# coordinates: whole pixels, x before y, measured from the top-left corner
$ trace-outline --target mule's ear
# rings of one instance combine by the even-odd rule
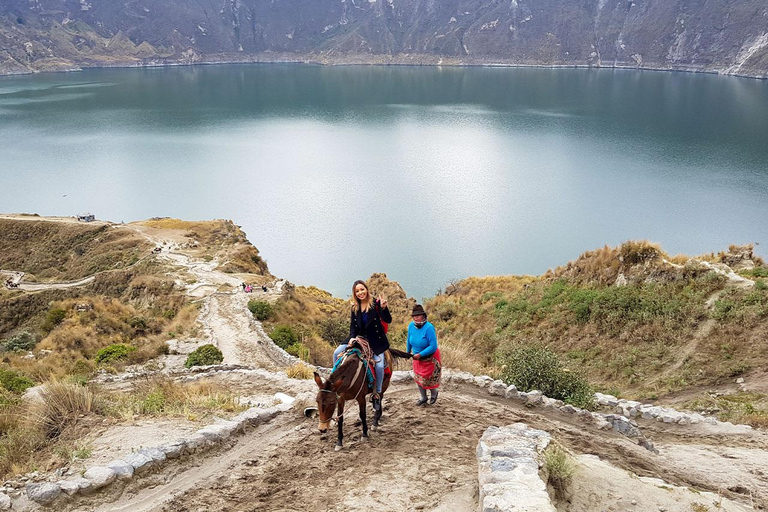
[[[332,389],[335,391],[339,389],[343,383],[343,377],[341,377],[337,379],[337,380],[333,382]]]
[[[320,376],[317,372],[314,372],[314,379],[319,388],[321,388],[322,390],[323,385],[322,380]]]

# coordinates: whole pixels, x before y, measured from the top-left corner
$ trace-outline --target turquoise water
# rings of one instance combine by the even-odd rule
[[[757,252],[765,256],[768,243],[768,82],[710,75],[608,70],[475,68],[333,67],[290,65],[252,65],[86,71],[81,73],[0,78],[0,211],[70,216],[84,210],[117,222],[164,216],[192,219],[230,218],[242,226],[277,275],[299,284],[313,284],[346,298],[353,281],[381,270],[418,298],[431,295],[449,280],[472,275],[540,273],[576,257],[583,251],[629,239],[648,239],[661,243],[667,252],[695,254],[725,249],[729,243],[764,242]]]

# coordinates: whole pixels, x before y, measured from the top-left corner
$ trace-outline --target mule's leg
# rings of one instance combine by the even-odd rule
[[[382,391],[381,396],[381,407],[378,407],[380,408],[374,410],[374,415],[372,428],[373,430],[377,430],[379,425],[379,421],[382,415],[383,407],[383,398],[384,394]]]
[[[338,422],[338,433],[337,442],[335,447],[335,451],[340,451],[343,447],[343,419],[344,405],[345,403],[343,399],[339,398],[337,410]]]
[[[363,431],[362,438],[363,442],[368,440],[368,428],[366,418],[366,402],[364,397],[360,400],[358,400],[359,410],[360,419],[362,423],[362,429]]]

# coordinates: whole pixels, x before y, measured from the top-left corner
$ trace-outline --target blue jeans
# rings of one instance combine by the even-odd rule
[[[375,384],[376,393],[381,393],[382,391],[384,371],[384,358],[383,353],[374,355]],[[341,353],[347,348],[348,344],[340,344],[335,350],[333,356],[333,363],[335,364]]]
[[[333,354],[333,363],[335,364],[341,353],[347,348],[348,344],[341,344],[335,350]]]

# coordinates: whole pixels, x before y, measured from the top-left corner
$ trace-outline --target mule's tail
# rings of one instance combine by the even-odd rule
[[[405,359],[409,359],[412,358],[412,355],[406,352],[390,347],[389,350],[392,356],[399,358]]]

